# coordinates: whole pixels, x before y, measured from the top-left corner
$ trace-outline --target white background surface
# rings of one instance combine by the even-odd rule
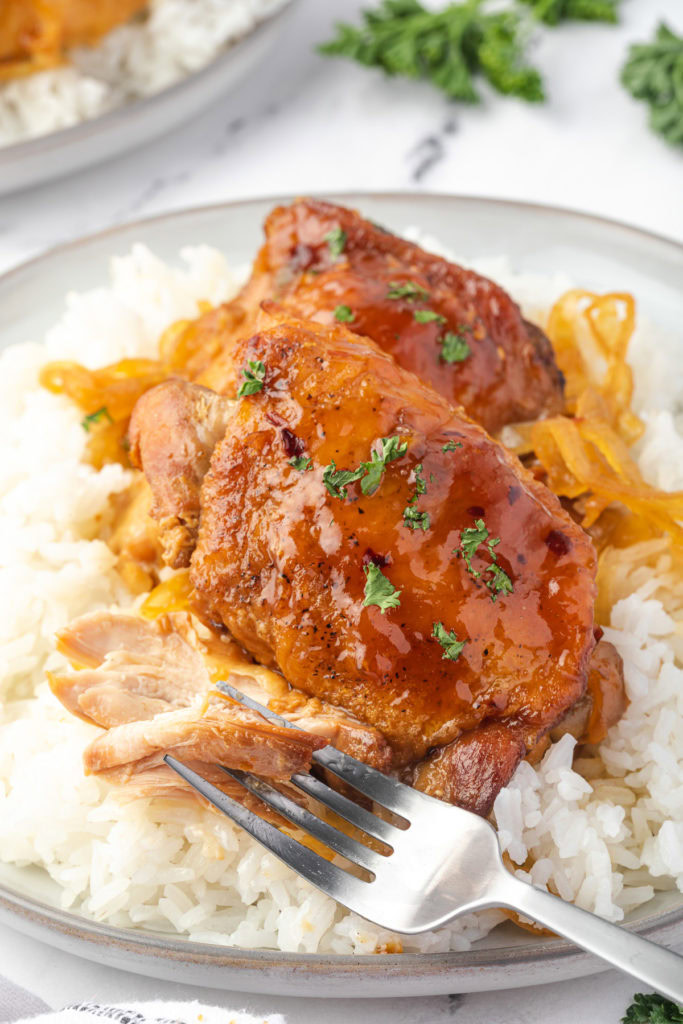
[[[318,191],[414,189],[524,199],[566,206],[624,220],[683,241],[683,150],[673,151],[646,129],[646,109],[623,92],[616,79],[628,42],[648,37],[661,17],[683,32],[683,0],[623,0],[621,26],[578,26],[540,32],[533,57],[545,74],[550,102],[538,108],[489,96],[475,109],[450,104],[427,85],[393,80],[342,61],[322,60],[312,52],[313,43],[328,37],[334,18],[353,18],[362,5],[356,0],[300,0],[298,11],[284,31],[277,50],[262,73],[181,131],[143,150],[75,177],[0,201],[0,269],[52,245],[108,225],[170,209],[256,195]],[[284,1012],[291,1024],[345,1024],[351,1018],[361,1024],[434,1024],[454,1020],[476,1024],[576,1024],[617,1024],[637,985],[612,973],[552,986],[503,993],[355,1003],[248,997],[160,982],[89,964],[6,930],[0,930],[0,972],[57,1006],[80,999],[137,1000],[156,997],[198,999],[231,1008]]]

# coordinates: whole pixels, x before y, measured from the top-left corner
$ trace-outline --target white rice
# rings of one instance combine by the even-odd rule
[[[232,272],[219,252],[203,247],[184,250],[180,267],[167,266],[139,245],[128,256],[113,261],[109,287],[68,297],[64,315],[42,342],[16,346],[0,355],[0,429],[5,442],[0,467],[0,696],[6,701],[0,724],[0,859],[16,865],[40,865],[60,884],[62,904],[110,924],[179,933],[207,942],[305,952],[368,953],[384,950],[463,951],[502,920],[501,912],[491,911],[460,920],[438,932],[402,940],[346,912],[309,886],[224,819],[180,800],[127,799],[124,791],[82,774],[82,749],[98,730],[71,717],[50,694],[43,673],[63,663],[54,650],[53,631],[86,610],[131,602],[116,575],[108,548],[94,537],[107,514],[109,497],[126,486],[131,475],[116,465],[97,471],[81,461],[86,438],[72,403],[39,389],[37,373],[48,359],[71,357],[94,367],[132,354],[154,355],[160,330],[177,319],[195,315],[198,301],[221,302],[234,294],[243,274]],[[613,612],[607,635],[623,656],[631,706],[596,753],[572,765],[574,741],[568,737],[553,746],[536,769],[524,762],[494,805],[501,843],[521,874],[614,921],[647,902],[656,889],[683,888],[683,671],[683,586],[661,541],[640,548],[629,565],[615,567]],[[676,427],[675,388],[663,392],[654,375],[653,389],[639,388],[638,406],[648,423],[639,458],[644,476],[663,487],[682,485],[683,437]],[[477,268],[498,278],[530,311],[545,308],[570,282],[514,275],[502,260],[486,260]],[[632,349],[636,370],[663,341],[641,323]],[[669,369],[677,367],[675,348],[669,349]],[[649,567],[660,546],[656,573]]]
[[[135,99],[156,93],[205,66],[225,48],[249,32],[270,13],[283,4],[284,0],[151,0],[148,13],[113,30],[94,48],[78,48],[71,51],[67,65],[0,84],[0,147],[68,127],[98,116]]]

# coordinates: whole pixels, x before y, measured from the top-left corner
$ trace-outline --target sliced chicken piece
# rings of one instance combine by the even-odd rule
[[[76,665],[90,666],[77,672],[48,676],[53,693],[70,712],[104,728],[152,719],[160,713],[187,706],[197,697],[205,697],[212,691],[219,704],[222,697],[211,688],[217,679],[226,679],[239,690],[306,730],[313,736],[384,771],[391,766],[392,750],[379,731],[354,719],[345,712],[290,688],[282,676],[254,663],[231,640],[210,633],[187,613],[171,613],[150,621],[121,613],[97,612],[80,618],[59,634],[58,648]]]
[[[83,754],[86,773],[96,773],[123,765],[142,771],[161,764],[165,755],[254,772],[269,778],[287,780],[292,774],[310,768],[312,752],[326,745],[324,741],[306,732],[277,726],[236,704],[223,701],[207,704],[200,700],[189,707],[163,713],[148,721],[137,721],[111,728],[92,742]]]
[[[163,711],[189,704],[195,697],[208,691],[211,682],[200,652],[179,633],[180,624],[186,624],[187,615],[163,616],[154,623],[131,615],[96,612],[80,618],[58,634],[58,649],[76,665],[89,667],[71,674],[50,675],[50,684],[54,694],[69,711],[104,728],[151,717]]]
[[[187,567],[194,545],[200,512],[199,491],[215,444],[223,436],[234,406],[232,401],[204,388],[189,385],[182,380],[173,378],[147,392],[136,404],[129,430],[131,462],[143,470],[152,489],[153,499],[149,513],[158,523],[165,561],[174,568]]]

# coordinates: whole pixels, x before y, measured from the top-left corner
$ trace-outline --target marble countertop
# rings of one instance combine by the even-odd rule
[[[675,151],[647,130],[645,106],[633,101],[617,83],[618,70],[629,42],[648,37],[661,17],[683,31],[682,0],[623,0],[621,26],[574,26],[541,33],[533,58],[545,73],[550,101],[534,107],[489,95],[478,108],[451,104],[425,84],[385,79],[380,73],[314,55],[313,43],[329,37],[333,20],[354,17],[363,4],[357,0],[301,0],[264,72],[183,128],[148,147],[68,179],[0,200],[0,269],[46,248],[107,226],[172,209],[235,198],[314,191],[423,190],[521,199],[564,206],[622,220],[683,241],[683,150]],[[341,1024],[351,1015],[380,1024],[435,1024],[452,1020],[478,1024],[573,1024],[577,1019],[616,1024],[638,985],[611,972],[580,981],[509,992],[373,1002],[360,1010],[354,1004],[244,996],[155,981],[84,962],[4,929],[0,931],[1,972],[55,1006],[85,998],[141,1000],[156,997],[198,999],[259,1013],[280,1009],[292,1024]]]

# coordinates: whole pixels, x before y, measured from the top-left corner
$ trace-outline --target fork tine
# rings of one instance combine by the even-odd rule
[[[239,825],[270,852],[324,893],[348,906],[352,906],[363,899],[362,890],[366,888],[368,883],[356,878],[318,855],[243,806],[191,769],[170,755],[165,755],[164,760],[173,770],[217,809]]]
[[[350,784],[361,793],[399,815],[407,818],[409,812],[424,804],[424,800],[429,798],[407,786],[379,772],[349,755],[342,753],[330,745],[313,753],[312,758],[315,762],[328,769],[340,778]],[[215,687],[236,701],[257,712],[270,721],[288,728],[300,728],[242,693],[226,682],[220,680]]]
[[[221,769],[255,796],[303,830],[349,860],[358,864],[373,873],[385,857],[372,851],[357,841],[331,826],[306,809],[301,807],[284,794],[251,773],[223,768]]]
[[[395,826],[368,811],[312,775],[301,771],[291,777],[290,782],[304,792],[329,808],[349,823],[371,836],[392,846],[400,832]]]

